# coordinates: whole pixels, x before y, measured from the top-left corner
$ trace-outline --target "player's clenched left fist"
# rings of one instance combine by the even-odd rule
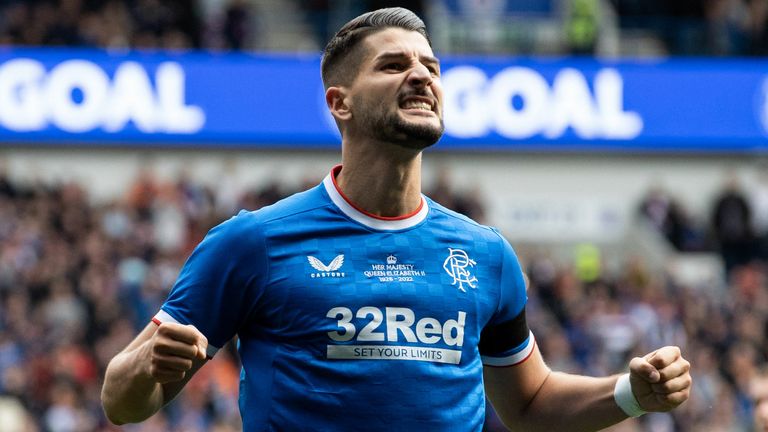
[[[690,363],[682,357],[680,349],[675,346],[666,346],[644,356],[633,358],[630,363],[630,373],[629,378],[632,392],[641,408],[648,412],[663,412],[670,411],[684,402],[689,398],[692,384],[692,378],[690,374]]]

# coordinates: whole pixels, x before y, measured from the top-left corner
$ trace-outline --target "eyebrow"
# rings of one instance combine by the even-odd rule
[[[398,58],[398,59],[411,57],[409,55],[403,52],[397,51],[391,52],[385,52],[378,55],[375,60],[379,62],[384,60]],[[430,63],[440,66],[440,62],[438,58],[428,55],[419,55],[419,61]]]

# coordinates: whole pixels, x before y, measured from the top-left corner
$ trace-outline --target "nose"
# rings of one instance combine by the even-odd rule
[[[426,66],[422,64],[419,64],[412,68],[408,77],[408,83],[412,86],[418,88],[422,88],[428,86],[432,83],[432,74]]]

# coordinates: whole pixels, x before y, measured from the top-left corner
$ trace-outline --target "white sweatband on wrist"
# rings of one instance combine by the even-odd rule
[[[641,408],[631,389],[630,378],[629,374],[624,374],[619,377],[616,383],[614,390],[614,399],[618,406],[630,417],[639,417],[647,412]]]

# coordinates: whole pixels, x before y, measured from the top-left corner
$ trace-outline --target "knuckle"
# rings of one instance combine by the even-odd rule
[[[687,393],[685,392],[678,392],[668,395],[667,398],[668,402],[676,407],[684,402],[688,399]]]
[[[153,344],[153,351],[156,352],[161,348],[166,348],[168,345],[168,340],[163,337],[156,338]]]

